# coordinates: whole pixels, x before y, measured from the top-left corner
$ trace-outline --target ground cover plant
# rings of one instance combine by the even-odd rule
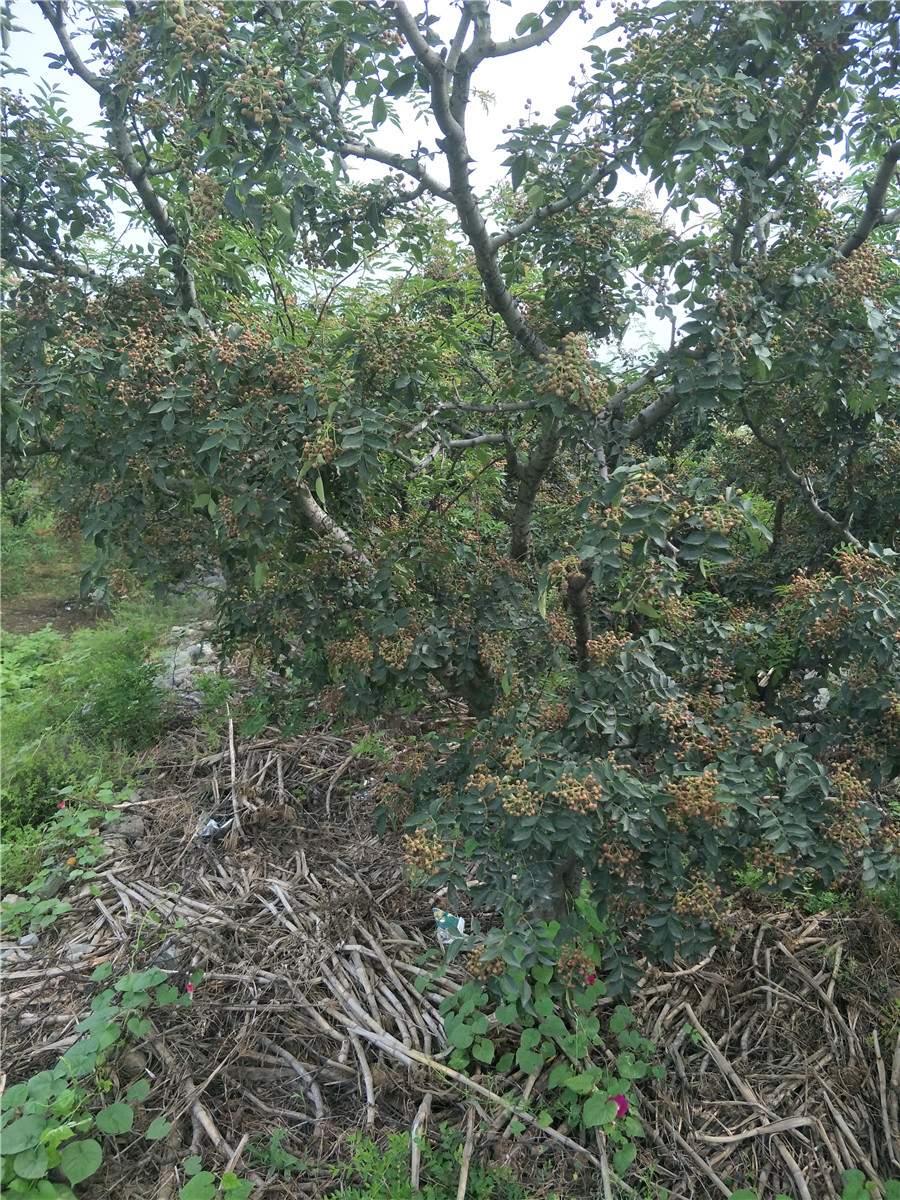
[[[481,913],[465,912],[470,939],[456,940],[445,958],[436,948],[432,890],[405,885],[398,834],[374,837],[372,775],[416,754],[401,726],[336,728],[331,712],[320,712],[317,722],[289,741],[259,735],[211,755],[203,749],[202,718],[160,749],[158,776],[143,780],[141,798],[98,790],[68,793],[47,834],[44,875],[13,905],[3,904],[3,946],[26,934],[21,960],[5,963],[8,1010],[2,1034],[10,1122],[34,1116],[58,1150],[77,1140],[98,1142],[102,1152],[86,1186],[100,1199],[190,1188],[211,1195],[229,1173],[269,1194],[291,1196],[299,1180],[321,1199],[339,1190],[425,1188],[455,1196],[467,1161],[471,1197],[486,1170],[495,1185],[504,1165],[529,1200],[581,1200],[603,1194],[604,1162],[611,1196],[722,1195],[741,1189],[776,1195],[799,1199],[795,1170],[812,1189],[844,1191],[843,1171],[860,1171],[857,1188],[891,1178],[891,1078],[897,1062],[898,927],[872,903],[852,894],[850,911],[806,912],[806,893],[789,906],[778,893],[760,899],[746,884],[727,912],[728,938],[699,963],[652,968],[627,1005],[608,994],[597,969],[610,934],[583,890],[581,936],[558,949],[551,924],[538,944],[521,935],[489,949]],[[77,1129],[44,1104],[26,1113],[18,1102],[32,1077],[63,1076],[96,1024],[122,1027],[89,1074],[81,1078]],[[195,836],[217,794],[215,816],[234,815],[233,779],[242,833],[208,842]],[[135,1112],[132,1129],[107,1132],[102,1111],[110,1106]],[[40,888],[61,866],[71,879],[47,904]],[[202,752],[176,760],[174,745],[197,737]],[[365,743],[393,750],[390,764],[358,749]],[[168,1131],[156,1148],[143,1137],[155,1121]],[[124,815],[100,835],[101,807]],[[128,1095],[137,1079],[152,1087],[143,1100]],[[351,1134],[363,1130],[363,1154],[355,1158]],[[48,1162],[48,1184],[68,1186]]]
[[[228,647],[245,647],[344,718],[441,703],[454,715],[391,764],[362,730],[347,758],[377,764],[380,825],[418,882],[485,922],[470,947],[481,984],[445,1006],[460,1076],[490,1064],[485,1025],[501,1006],[515,1011],[513,1061],[536,1072],[569,1036],[586,1038],[599,1061],[553,1080],[553,1119],[612,1138],[615,1096],[629,1104],[646,1049],[585,1029],[551,1033],[568,1000],[560,963],[618,1003],[653,963],[708,957],[731,934],[732,897],[749,881],[771,895],[840,896],[839,887],[895,888],[900,830],[888,793],[900,770],[900,574],[896,566],[899,366],[897,5],[643,3],[594,11],[573,0],[551,0],[536,14],[469,0],[440,17],[408,3],[185,4],[169,6],[37,5],[57,48],[52,62],[97,93],[106,142],[81,135],[56,94],[5,95],[2,255],[6,301],[3,455],[22,479],[39,460],[56,508],[96,554],[84,588],[114,589],[126,568],[163,592],[210,569],[222,569],[218,632]],[[499,58],[529,62],[579,17],[585,21],[586,66],[552,116],[528,106],[497,140],[498,183],[476,175],[470,132]],[[144,726],[111,679],[71,719],[121,721],[123,739]],[[647,310],[672,333],[635,355],[624,335]],[[123,209],[143,234],[125,251],[114,231]],[[229,740],[206,747],[237,762]],[[143,695],[140,667],[123,691]],[[331,818],[335,775],[321,801]]]
[[[177,716],[177,707],[159,683],[158,640],[186,611],[196,611],[196,603],[189,600],[163,605],[147,598],[121,602],[112,616],[65,636],[49,626],[30,635],[4,634],[0,656],[0,705],[3,727],[3,759],[0,774],[0,822],[3,850],[2,874],[4,891],[15,891],[32,881],[46,851],[47,827],[68,794],[91,793],[102,778],[121,788],[139,769],[141,756]]]

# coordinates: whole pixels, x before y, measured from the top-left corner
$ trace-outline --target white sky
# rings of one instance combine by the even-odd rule
[[[469,106],[468,131],[469,150],[476,164],[473,177],[477,188],[486,189],[508,172],[501,162],[507,153],[496,149],[505,138],[502,130],[526,115],[526,101],[532,101],[532,114],[551,122],[555,109],[571,100],[570,78],[581,75],[581,65],[591,62],[584,49],[595,29],[612,21],[610,0],[604,0],[598,9],[590,5],[590,20],[583,23],[575,13],[548,43],[519,54],[486,62],[473,81],[476,89],[490,93],[495,99],[486,112],[476,97]],[[51,70],[45,54],[59,52],[59,45],[49,25],[34,4],[17,0],[11,5],[14,21],[27,31],[12,34],[8,66],[23,68],[26,74],[9,78],[6,86],[32,94],[40,82],[58,86],[66,97],[65,105],[76,126],[87,134],[100,115],[97,96],[87,85],[64,70]],[[408,153],[420,138],[429,145],[434,134],[424,123],[411,120],[401,132],[385,122],[373,140],[389,149]],[[542,0],[513,0],[509,7],[495,0],[491,7],[495,41],[514,36],[515,26],[526,12],[540,10]],[[625,341],[631,351],[647,344],[648,334],[661,345],[668,344],[669,327],[657,321],[648,309],[646,330],[639,320]],[[449,40],[458,19],[458,11],[450,0],[430,0],[429,10],[442,16],[441,33]],[[438,176],[445,179],[440,156],[431,167]],[[89,46],[84,40],[78,49],[89,59]],[[641,181],[634,178],[628,191],[640,190]],[[410,5],[416,12],[421,3]]]
[[[470,107],[468,135],[471,153],[478,163],[485,163],[478,186],[487,186],[505,173],[496,145],[503,139],[502,129],[525,115],[525,102],[530,99],[534,107],[545,119],[570,98],[569,78],[580,73],[580,65],[590,61],[582,49],[595,29],[612,14],[606,1],[602,9],[592,14],[591,20],[585,24],[574,14],[546,45],[486,63],[475,79],[475,87],[493,94],[495,102],[486,113],[476,98]],[[9,80],[12,87],[31,93],[39,81],[59,86],[69,98],[69,112],[78,127],[85,131],[101,115],[95,92],[67,71],[52,70],[44,54],[60,52],[55,36],[35,5],[18,0],[11,5],[14,21],[28,31],[12,35],[10,66],[23,68],[28,74]],[[496,41],[513,35],[518,19],[533,6],[525,0],[514,0],[510,8],[495,0],[492,9]],[[377,143],[392,142],[391,148],[407,150],[406,139],[388,123],[378,131]],[[429,6],[431,13],[447,13],[447,28],[452,32],[458,13],[450,0],[432,0]],[[403,133],[425,141],[422,124],[413,124]],[[88,58],[90,50],[83,41],[81,51]]]

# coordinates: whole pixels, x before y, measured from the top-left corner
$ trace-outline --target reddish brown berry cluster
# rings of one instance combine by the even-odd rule
[[[569,705],[561,702],[544,705],[538,715],[539,727],[545,730],[554,731],[564,728],[568,721],[570,712]]]
[[[567,988],[582,988],[595,978],[596,967],[592,959],[582,950],[580,937],[576,935],[572,940],[561,947],[557,964],[557,971],[559,978]]]
[[[722,902],[722,893],[720,887],[706,880],[698,880],[690,887],[676,894],[673,910],[680,916],[697,918],[707,920],[714,920],[721,908]]]
[[[603,794],[603,790],[592,774],[580,779],[570,774],[562,774],[554,787],[554,795],[568,808],[572,811],[584,814],[596,811]]]
[[[699,818],[716,827],[724,824],[725,806],[716,796],[720,783],[717,771],[708,767],[700,774],[688,774],[666,779],[662,789],[675,800],[668,810],[673,824],[683,830],[689,820]]]
[[[438,866],[446,857],[443,846],[439,838],[431,834],[423,827],[419,827],[413,834],[405,834],[402,839],[402,844],[404,851],[404,860],[408,866],[430,876],[435,872]]]
[[[598,635],[587,643],[588,656],[593,664],[601,666],[608,666],[613,662],[630,639],[629,635],[617,636],[612,632],[598,633]]]
[[[539,797],[533,793],[525,782],[508,780],[505,776],[500,791],[502,809],[509,815],[519,817],[536,815],[539,805]]]
[[[469,971],[475,978],[484,979],[492,976],[496,977],[502,975],[505,969],[504,961],[500,956],[483,962],[485,947],[477,947],[466,955],[466,964]]]
[[[329,649],[329,660],[333,665],[338,666],[352,663],[359,667],[362,671],[367,672],[372,667],[372,648],[369,640],[364,634],[359,634],[347,640],[332,643]]]

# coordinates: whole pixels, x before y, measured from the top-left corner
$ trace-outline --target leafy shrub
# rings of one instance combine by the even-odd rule
[[[607,947],[604,969],[615,992],[634,977],[633,957],[672,959],[677,950],[697,956],[714,943],[736,872],[762,871],[763,890],[788,891],[815,881],[827,887],[851,864],[859,868],[866,887],[890,880],[897,860],[898,822],[872,797],[870,783],[897,773],[897,700],[883,682],[900,676],[897,637],[900,583],[890,565],[846,553],[838,561],[842,573],[798,578],[771,615],[741,613],[714,599],[701,605],[689,596],[669,595],[635,632],[624,625],[599,633],[588,644],[589,660],[557,697],[547,697],[539,679],[513,678],[507,701],[444,759],[420,775],[413,791],[415,810],[407,822],[413,865],[450,890],[451,906],[460,892],[504,914],[509,930],[535,930],[535,920],[558,919],[563,940],[577,929],[573,900],[585,882],[604,922],[630,936]],[[776,652],[779,689],[774,700],[762,704],[755,683]],[[822,688],[828,704],[815,703]]]
[[[88,779],[96,771],[119,776],[124,766],[110,750],[88,741],[73,728],[51,729],[35,738],[34,722],[39,713],[30,706],[27,712],[12,710],[4,718],[4,738],[6,754],[2,772],[2,808],[0,814],[4,839],[17,828],[39,825],[51,817],[58,801],[58,792]]]

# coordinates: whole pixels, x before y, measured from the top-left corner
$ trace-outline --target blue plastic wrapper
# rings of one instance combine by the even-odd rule
[[[435,907],[433,911],[436,925],[438,941],[443,946],[448,946],[456,939],[465,936],[465,919]]]

